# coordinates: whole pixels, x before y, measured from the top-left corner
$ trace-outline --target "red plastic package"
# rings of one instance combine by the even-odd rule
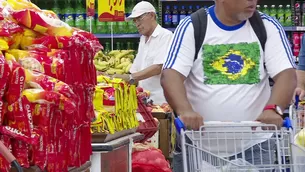
[[[18,10],[12,12],[12,15],[15,20],[17,20],[18,24],[21,24],[44,35],[57,36],[72,36],[72,32],[73,32],[72,28],[67,24],[57,18],[51,13],[47,11],[39,11],[31,9],[25,9],[16,11]]]
[[[51,52],[48,52],[48,56],[59,59],[62,59],[64,63],[63,66],[64,66],[63,71],[64,69],[64,74],[63,76],[59,75],[57,75],[57,79],[62,81],[70,85],[71,84],[72,84],[74,80],[73,77],[78,77],[74,75],[74,72],[70,72],[70,71],[74,71],[74,67],[72,65],[72,60],[69,55],[69,51],[66,50],[52,49]]]
[[[31,108],[30,104],[26,97],[22,96],[24,97],[19,98],[17,101],[12,104],[8,105],[8,110],[7,114],[9,121],[9,123],[8,123],[10,127],[17,129],[22,133],[29,137],[31,137],[33,129],[33,125]]]
[[[24,69],[20,67],[17,67],[12,73],[11,77],[10,78],[8,86],[8,90],[6,94],[6,100],[8,103],[10,105],[16,102],[21,96],[23,89],[24,89],[25,73]]]
[[[70,86],[63,82],[49,76],[36,72],[28,70],[25,70],[26,74],[26,85],[31,88],[38,88],[43,89],[47,91],[54,91],[59,93],[70,99],[72,101],[77,101],[77,97],[73,91],[70,87]]]
[[[35,128],[34,131],[38,136],[39,134],[39,143],[36,145],[32,145],[32,158],[31,162],[32,162],[42,170],[44,170],[46,168],[47,164],[47,137],[46,133],[41,130],[37,128]]]
[[[8,79],[9,81],[10,69],[9,64],[7,63],[4,56],[0,50],[0,99],[4,96],[5,88],[6,90]]]
[[[30,166],[29,159],[29,145],[24,142],[23,142],[19,140],[12,140],[12,152],[16,159],[22,167],[27,168],[31,167]]]
[[[23,28],[18,25],[12,21],[8,20],[9,19],[5,19],[0,21],[0,40],[2,41],[1,44],[1,50],[6,50],[10,48],[11,49],[18,48],[20,44],[22,38],[23,32]]]
[[[10,164],[0,153],[0,171],[2,172],[11,170],[10,169]],[[11,140],[9,136],[4,135],[0,135],[0,139],[6,147],[10,150],[11,150]]]
[[[60,58],[59,58],[48,56],[48,53],[43,51],[29,50],[30,51],[24,50],[19,50],[13,49],[15,50],[8,50],[7,52],[15,57],[17,61],[21,64],[21,66],[27,69],[38,72],[43,73],[54,78],[59,78],[60,80],[64,78],[64,61]]]
[[[170,166],[168,162],[166,160],[161,150],[151,147],[150,146],[147,150],[144,146],[144,148],[143,150],[139,150],[132,153],[132,171],[135,172],[151,171],[152,172],[171,172]]]

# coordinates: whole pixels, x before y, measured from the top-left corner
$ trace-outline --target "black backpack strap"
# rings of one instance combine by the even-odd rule
[[[263,21],[259,12],[257,11],[255,11],[255,12],[251,18],[249,18],[250,23],[253,29],[259,40],[262,47],[263,51],[265,51],[265,46],[267,39],[267,34],[266,29],[264,25]]]
[[[195,47],[196,48],[195,51],[194,61],[196,60],[199,52],[202,46],[203,42],[205,38],[207,27],[207,13],[205,9],[203,8],[200,9],[196,11],[197,12],[191,14],[191,18],[194,29]]]

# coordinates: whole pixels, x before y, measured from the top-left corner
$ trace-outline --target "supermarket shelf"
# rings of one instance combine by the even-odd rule
[[[305,31],[305,26],[295,26],[293,27],[284,27],[285,31]]]
[[[284,27],[284,30],[287,31],[305,31],[305,26],[295,26],[291,27]],[[174,30],[175,32],[175,28],[166,28],[169,30],[173,32]]]
[[[138,38],[142,35],[139,34],[113,34],[113,38]],[[111,38],[111,34],[93,34],[98,38]]]
[[[113,34],[113,38],[138,38],[142,35],[138,34]],[[305,31],[305,26],[298,26],[294,27],[284,27],[284,30],[287,31]],[[98,38],[111,38],[111,34],[96,34],[94,35]],[[173,32],[175,31],[175,28],[166,28],[169,30]]]

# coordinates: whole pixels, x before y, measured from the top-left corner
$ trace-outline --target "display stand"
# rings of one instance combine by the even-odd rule
[[[106,143],[92,143],[92,149],[93,153],[91,157],[91,172],[107,172],[114,171],[127,172],[131,172],[131,161],[132,145],[134,141],[138,141],[144,138],[143,134],[137,133],[133,133],[135,134],[128,135]]]
[[[172,114],[170,113],[152,112],[153,117],[158,119],[159,123],[160,121],[159,130],[159,148],[162,152],[165,157],[165,158],[170,159],[171,149],[171,134],[172,128],[171,124],[172,120]]]

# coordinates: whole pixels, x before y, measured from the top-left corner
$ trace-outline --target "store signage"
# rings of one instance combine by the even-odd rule
[[[124,21],[125,19],[125,0],[98,0],[98,15],[99,21],[109,22],[114,21]]]
[[[94,17],[95,13],[95,0],[86,0],[86,2],[87,16],[89,16]]]

